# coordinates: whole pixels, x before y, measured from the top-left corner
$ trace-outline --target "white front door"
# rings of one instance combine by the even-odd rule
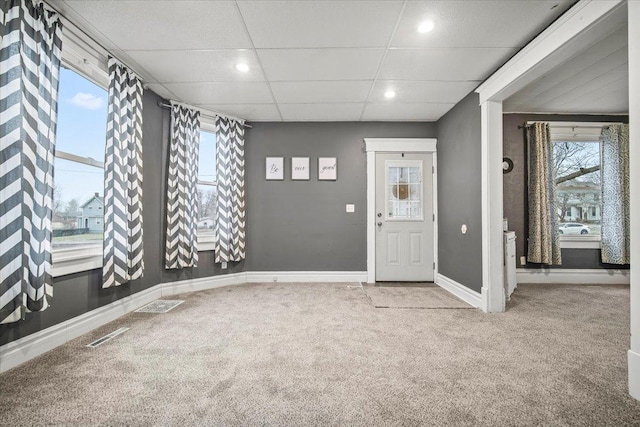
[[[434,260],[433,178],[432,173],[433,159],[432,154],[396,154],[376,153],[376,211],[375,215],[376,241],[376,281],[434,281]]]

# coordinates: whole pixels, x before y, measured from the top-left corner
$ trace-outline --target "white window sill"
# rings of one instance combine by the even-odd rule
[[[93,246],[86,246],[82,248],[62,249],[58,248],[53,250],[52,255],[52,276],[57,277],[84,271],[103,268],[103,258],[102,245],[95,245]],[[198,239],[198,252],[215,250],[215,244],[213,236],[208,236]]]
[[[84,271],[102,268],[103,264],[103,260],[102,245],[95,245],[93,246],[86,246],[82,248],[64,249],[54,249],[52,253],[52,276],[56,277]]]
[[[600,249],[601,245],[601,240],[600,236],[560,236],[560,248],[583,249]]]
[[[215,241],[214,237],[209,235],[210,236],[202,237],[198,237],[198,243],[197,241],[198,248],[198,252],[209,251],[213,251],[215,248]]]

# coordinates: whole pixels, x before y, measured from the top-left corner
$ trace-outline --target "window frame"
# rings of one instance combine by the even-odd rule
[[[90,245],[79,248],[65,248],[51,249],[51,272],[53,278],[80,272],[103,268],[103,244]],[[72,50],[73,46],[68,50],[63,49],[63,56],[61,66],[74,72],[108,92],[108,74],[106,70],[106,63],[104,69],[88,62],[77,60],[78,54]],[[56,150],[54,157],[74,162],[103,169],[105,163],[90,157],[85,157],[62,151]]]
[[[215,230],[213,235],[202,236],[197,232],[197,244],[198,252],[211,251],[215,250]],[[212,133],[215,139],[215,123],[213,119],[210,119],[201,115],[200,132],[205,132]],[[216,175],[216,180],[210,181],[202,180],[198,178],[197,184],[214,187],[217,189],[218,184]],[[217,143],[215,149],[217,160]],[[214,222],[214,231],[215,229],[215,220]]]
[[[567,142],[595,143],[599,144],[601,153],[602,148],[600,139],[584,138],[573,139],[569,138],[555,138],[553,128],[565,128],[569,127],[574,128],[601,128],[610,124],[609,123],[591,122],[550,122],[552,144]],[[560,234],[560,248],[573,249],[601,249],[601,235],[593,236],[564,235]],[[602,211],[601,202],[599,196],[597,200],[600,204],[600,211]]]

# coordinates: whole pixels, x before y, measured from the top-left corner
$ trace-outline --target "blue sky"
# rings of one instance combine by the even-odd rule
[[[108,94],[106,90],[98,86],[71,70],[61,67],[58,104],[58,120],[56,144],[56,150],[94,159],[103,162],[106,136],[107,106]],[[63,209],[70,200],[75,198],[81,205],[96,192],[103,196],[104,174],[102,169],[56,158],[55,163],[55,175],[56,195],[60,200]],[[212,181],[215,177],[215,137],[213,133],[202,132],[201,137],[199,165],[199,175],[202,180]]]

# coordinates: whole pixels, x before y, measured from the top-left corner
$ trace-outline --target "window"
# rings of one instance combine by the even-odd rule
[[[202,122],[201,127],[198,166],[198,183],[197,187],[198,207],[198,217],[197,226],[199,250],[213,250],[214,234],[214,225],[217,202],[216,161],[216,137],[212,126]]]
[[[554,146],[554,164],[556,179],[556,204],[562,247],[586,247],[578,243],[573,242],[592,241],[599,248],[600,232],[600,194],[602,190],[600,176],[600,161],[601,160],[599,137],[603,126],[590,124],[556,125],[550,123],[551,131]]]
[[[107,91],[70,69],[61,67],[58,100],[58,116],[54,170],[53,218],[52,225],[53,234],[52,241],[54,275],[57,275],[55,268],[69,260],[101,253],[103,237],[102,207],[103,203],[104,175],[103,163],[106,134],[107,102]],[[100,267],[101,263],[91,268]],[[65,270],[61,275],[70,272]]]

